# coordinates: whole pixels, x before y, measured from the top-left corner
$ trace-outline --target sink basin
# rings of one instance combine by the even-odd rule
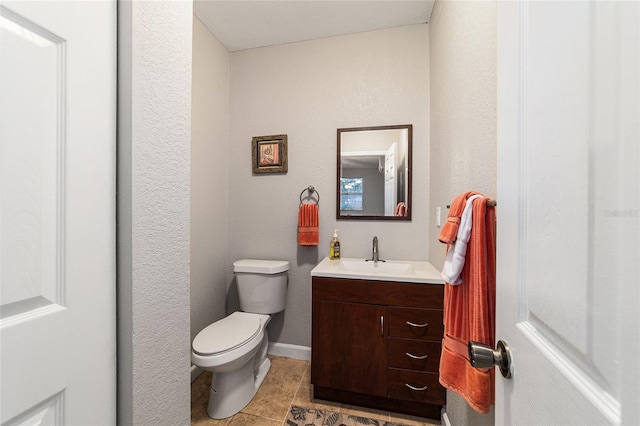
[[[429,262],[392,260],[374,262],[363,259],[345,258],[338,260],[331,260],[327,257],[320,262],[311,272],[311,276],[323,277],[344,278],[405,282],[437,284],[444,284],[439,272]]]
[[[338,262],[338,268],[345,271],[357,272],[373,274],[396,275],[409,273],[413,272],[410,263],[382,262],[378,262],[357,260],[343,260]]]

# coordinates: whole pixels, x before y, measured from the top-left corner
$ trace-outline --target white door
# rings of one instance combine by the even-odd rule
[[[497,324],[496,337],[510,345],[513,359],[513,379],[505,379],[496,371],[496,425],[569,425],[640,424],[640,299],[639,287],[640,195],[639,112],[640,90],[639,46],[640,11],[638,2],[498,2],[498,137]]]
[[[385,178],[384,194],[385,204],[385,216],[393,216],[395,210],[397,197],[396,194],[396,181],[395,177],[397,168],[396,164],[397,150],[397,144],[393,143],[390,147],[385,155],[385,170],[384,168]]]
[[[2,1],[0,5],[0,310],[1,377],[0,418],[2,424],[106,425],[116,423],[115,281],[115,147],[116,5],[114,1],[87,2],[55,1]]]

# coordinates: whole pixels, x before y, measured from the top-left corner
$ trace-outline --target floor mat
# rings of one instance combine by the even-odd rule
[[[392,422],[345,414],[338,413],[326,410],[309,408],[293,405],[290,410],[286,422],[286,426],[359,426],[363,425],[380,426],[404,426],[401,424]]]

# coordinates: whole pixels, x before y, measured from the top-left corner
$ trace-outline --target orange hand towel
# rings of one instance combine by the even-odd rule
[[[319,241],[318,222],[318,204],[301,204],[299,209],[298,218],[298,244],[302,246],[317,246]]]
[[[494,379],[494,368],[480,370],[471,366],[468,359],[467,344],[471,340],[495,347],[495,248],[495,208],[487,208],[486,203],[490,198],[478,198],[473,201],[473,213],[471,234],[467,249],[467,255],[462,273],[463,283],[457,286],[445,284],[444,307],[444,317],[445,335],[443,340],[440,364],[440,383],[464,397],[471,407],[481,413],[488,413],[490,408],[494,403],[495,388]],[[456,205],[457,197],[452,204],[451,211]],[[445,235],[445,240],[450,240],[452,235]],[[466,193],[460,196],[466,198]]]
[[[463,214],[467,199],[474,195],[483,195],[475,191],[470,191],[457,196],[450,205],[448,218],[444,224],[439,237],[439,241],[446,244],[450,244],[455,242],[462,214]]]
[[[406,216],[406,212],[407,208],[406,203],[402,202],[401,202],[399,203],[398,203],[394,211],[394,216]]]

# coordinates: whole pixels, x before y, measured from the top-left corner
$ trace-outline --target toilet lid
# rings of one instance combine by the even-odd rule
[[[230,350],[240,346],[254,337],[259,333],[261,324],[260,316],[253,314],[241,312],[234,312],[234,313],[208,326],[197,335],[193,342],[193,350],[199,354],[204,355],[210,355]]]
[[[240,259],[234,262],[233,265],[233,271],[236,273],[250,273],[273,274],[283,273],[289,269],[289,261],[271,260]]]

